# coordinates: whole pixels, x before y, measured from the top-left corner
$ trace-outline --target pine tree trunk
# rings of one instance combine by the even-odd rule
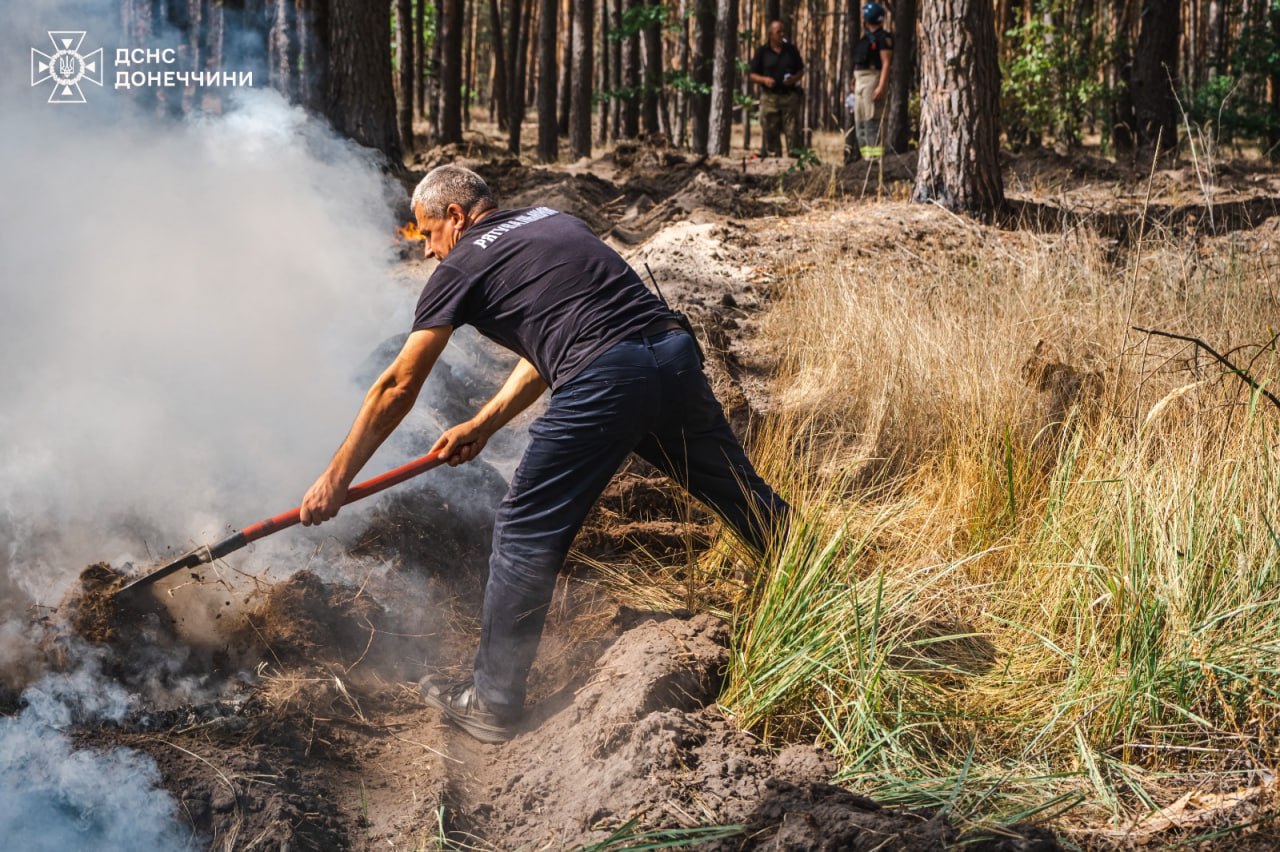
[[[398,89],[397,96],[397,123],[401,146],[406,155],[412,155],[414,149],[413,130],[414,87],[413,62],[413,19],[412,0],[396,0],[396,52]]]
[[[610,54],[609,69],[609,88],[612,94],[610,100],[610,119],[613,139],[617,140],[623,133],[624,102],[621,93],[624,83],[623,60],[624,52],[623,41],[619,38],[611,38],[608,49]],[[623,0],[607,0],[611,32],[616,35],[621,35],[622,6]]]
[[[546,163],[555,162],[558,157],[558,128],[556,110],[557,84],[556,53],[556,38],[558,3],[554,0],[540,0],[539,11],[538,56],[538,90],[537,95],[538,117],[538,141],[537,150],[539,161]]]
[[[610,90],[611,70],[609,15],[607,3],[602,3],[598,29],[599,37],[599,50],[596,64],[596,86],[601,95],[596,120],[595,140],[597,145],[604,146],[607,142],[611,124],[610,120],[613,98],[605,94]]]
[[[491,38],[491,48],[493,52],[493,72],[491,83],[496,110],[497,125],[501,129],[508,129],[509,112],[507,92],[508,88],[508,72],[506,60],[507,49],[504,41],[502,19],[499,0],[488,0]],[[517,26],[513,19],[511,26]]]
[[[844,94],[852,91],[853,67],[853,51],[861,36],[861,15],[858,0],[845,0],[847,20],[846,75],[841,81],[842,100]],[[844,143],[843,162],[848,164],[862,160],[855,125],[855,118],[853,113],[842,107],[842,130]]]
[[[690,48],[691,25],[690,16],[690,0],[678,0],[676,21],[680,27],[677,33],[675,64],[679,72],[688,81],[691,75]],[[689,98],[689,90],[687,86],[682,86],[675,93],[675,119],[672,138],[673,146],[679,149],[684,147],[686,139]]]
[[[1176,84],[1179,38],[1180,0],[1143,0],[1139,36],[1134,57],[1132,91],[1138,143],[1144,149],[1154,149],[1158,145],[1162,152],[1177,152],[1177,104],[1173,88]]]
[[[738,0],[716,0],[715,47],[713,65],[713,77],[707,153],[711,155],[727,155],[730,149],[737,54],[738,24]]]
[[[696,88],[690,100],[690,149],[697,154],[704,154],[708,151],[709,124],[711,104],[710,88],[712,84],[716,38],[716,0],[695,0],[694,21],[694,40],[691,75]]]
[[[950,210],[985,215],[1003,205],[1003,190],[998,158],[999,79],[992,4],[987,0],[924,0],[920,30],[930,34],[921,49],[921,138],[913,200],[938,203]]]
[[[268,82],[290,101],[296,101],[299,95],[298,86],[298,67],[297,11],[294,0],[273,0],[273,18],[269,38],[269,65]],[[189,25],[198,24],[198,16],[195,21],[188,20]],[[193,11],[199,13],[198,5]],[[198,50],[193,50],[193,55],[198,54]]]
[[[627,139],[635,139],[640,133],[640,90],[642,84],[640,42],[638,34],[631,34],[626,37],[623,45],[622,64],[623,86],[626,92],[623,99],[622,116],[622,136]],[[637,9],[641,4],[642,0],[625,0],[627,10]]]
[[[425,55],[425,17],[427,5],[426,0],[415,0],[414,43],[414,83],[415,117],[425,117],[426,92],[427,88],[425,77],[426,70]]]
[[[643,58],[642,62],[643,74],[642,117],[644,132],[654,135],[662,132],[659,116],[662,84],[662,56],[661,29],[659,25],[655,24],[644,29],[641,35]]]
[[[329,71],[325,114],[337,131],[363,145],[383,151],[397,167],[401,162],[401,152],[397,128],[390,53],[390,4],[381,2],[370,3],[359,0],[330,0],[327,45]]]
[[[525,74],[526,70],[524,45],[528,26],[526,11],[530,0],[508,0],[508,10],[509,30],[507,34],[508,54],[510,58],[508,84],[509,115],[508,132],[508,151],[518,157],[520,153],[522,126],[525,114]]]
[[[569,115],[572,98],[573,64],[573,33],[574,7],[577,2],[588,2],[592,0],[564,0],[564,14],[562,22],[561,59],[558,71],[559,79],[557,98],[557,127],[559,135],[568,137],[569,132]]]
[[[909,103],[915,80],[916,70],[916,29],[918,10],[917,0],[897,0],[894,17],[894,49],[892,54],[886,115],[885,144],[894,152],[903,153],[908,150],[911,136]]]
[[[570,113],[569,142],[573,158],[590,157],[592,152],[592,96],[594,69],[593,53],[594,37],[594,3],[590,0],[575,0],[572,35],[572,76],[573,80]]]
[[[465,32],[464,0],[444,0],[441,6],[441,28],[438,36],[441,46],[440,68],[438,74],[440,89],[440,105],[438,139],[439,144],[461,143],[463,138],[462,130],[463,41]]]

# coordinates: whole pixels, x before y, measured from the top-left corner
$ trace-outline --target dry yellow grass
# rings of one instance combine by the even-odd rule
[[[1001,820],[1066,813],[1059,824],[1082,831],[1138,829],[1143,818],[1192,788],[1233,789],[1262,784],[1274,767],[1280,685],[1280,412],[1192,346],[1130,331],[1137,324],[1196,335],[1227,352],[1270,389],[1280,385],[1272,322],[1280,315],[1280,271],[1239,236],[1192,241],[1157,233],[1120,252],[1084,232],[1036,237],[958,223],[937,212],[936,238],[885,246],[870,256],[834,256],[820,249],[781,281],[781,298],[764,325],[781,363],[774,410],[756,446],[760,464],[797,505],[799,519],[764,583],[738,608],[735,661],[724,703],[746,723],[777,739],[814,735],[839,753],[849,781],[880,796],[947,806],[969,820]]]

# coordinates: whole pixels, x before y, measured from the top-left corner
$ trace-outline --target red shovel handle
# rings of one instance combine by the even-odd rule
[[[439,452],[434,452],[375,477],[350,487],[347,492],[343,505],[349,504],[398,484],[445,463]],[[241,530],[245,545],[252,542],[299,523],[300,519],[300,506],[289,511],[259,522]]]

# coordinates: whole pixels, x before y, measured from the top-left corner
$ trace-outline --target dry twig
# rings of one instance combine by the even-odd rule
[[[1266,389],[1246,371],[1238,367],[1206,342],[1198,338],[1155,329],[1132,326],[1133,330],[1149,335],[1165,337],[1189,342],[1202,349],[1222,364],[1232,373],[1236,375],[1253,390],[1263,395],[1280,411],[1280,398]]]

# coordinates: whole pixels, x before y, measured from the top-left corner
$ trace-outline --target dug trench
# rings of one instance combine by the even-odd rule
[[[830,755],[806,745],[772,749],[735,724],[716,704],[729,659],[729,628],[708,614],[639,611],[621,606],[587,565],[592,559],[639,567],[700,549],[715,536],[713,520],[689,508],[651,471],[632,465],[615,479],[579,538],[573,563],[557,591],[530,685],[530,711],[518,736],[500,747],[476,744],[423,705],[413,684],[429,672],[463,673],[474,652],[491,512],[503,490],[503,476],[481,461],[460,470],[448,488],[428,479],[383,496],[358,535],[322,564],[283,566],[289,579],[248,581],[214,569],[130,603],[109,594],[123,580],[122,566],[90,565],[69,597],[40,619],[47,665],[66,669],[92,658],[101,676],[124,685],[140,699],[121,722],[75,724],[72,737],[85,749],[134,748],[152,757],[192,834],[191,847],[224,849],[625,848],[647,829],[684,830],[687,843],[713,849],[939,849],[959,843],[974,849],[1053,849],[1057,841],[1043,829],[1018,826],[999,836],[964,836],[941,815],[887,807],[831,783],[837,768]],[[546,203],[579,214],[641,269],[650,266],[668,298],[692,315],[710,352],[709,372],[736,428],[748,432],[768,405],[769,354],[753,346],[754,325],[793,256],[785,249],[799,234],[842,223],[945,250],[966,249],[973,230],[935,211],[889,203],[871,225],[824,210],[782,210],[777,178],[643,149],[620,151],[587,173],[530,169],[508,160],[477,164],[509,204]],[[443,421],[455,421],[493,390],[472,377],[441,370]],[[406,250],[404,275],[419,287],[430,269]],[[841,251],[857,256],[858,242],[840,234]],[[459,487],[476,497],[464,506],[449,497]]]

